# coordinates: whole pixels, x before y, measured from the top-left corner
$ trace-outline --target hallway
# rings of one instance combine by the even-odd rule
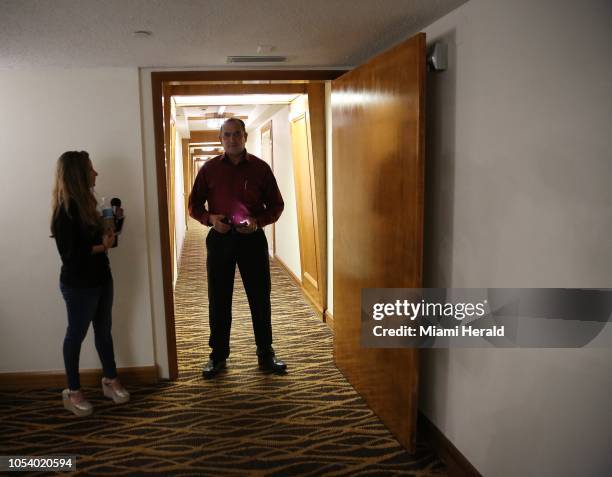
[[[445,475],[443,466],[426,445],[419,444],[417,455],[411,456],[405,452],[333,364],[333,337],[328,327],[317,318],[310,306],[283,269],[275,263],[271,264],[274,347],[278,356],[287,362],[289,373],[284,376],[265,375],[258,370],[251,322],[245,293],[237,270],[234,295],[231,353],[227,371],[211,381],[201,379],[201,369],[208,356],[208,320],[205,256],[205,240],[208,229],[190,219],[175,292],[178,358],[180,382],[204,389],[201,396],[206,396],[203,405],[205,416],[198,418],[207,425],[207,433],[217,436],[208,449],[222,461],[231,461],[233,467],[242,467],[244,473],[257,470],[259,475],[369,475],[373,473],[395,475]]]
[[[99,389],[84,387],[94,407],[94,414],[78,419],[61,407],[61,389],[0,391],[0,448],[4,455],[71,455],[77,457],[77,475],[148,475],[285,476],[446,475],[444,466],[433,454],[429,446],[419,442],[416,455],[411,456],[403,449],[342,376],[332,362],[332,336],[327,326],[317,319],[299,291],[281,268],[272,264],[273,295],[272,302],[276,352],[287,362],[289,373],[284,376],[266,375],[258,371],[253,335],[244,292],[238,276],[236,281],[232,351],[226,372],[209,381],[201,379],[201,368],[208,355],[207,310],[204,241],[207,230],[192,220],[186,238],[176,290],[179,381],[149,385],[127,385],[133,395],[130,403],[118,406],[103,398]]]

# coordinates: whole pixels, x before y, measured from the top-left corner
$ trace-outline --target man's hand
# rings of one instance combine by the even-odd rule
[[[226,217],[221,214],[209,214],[209,220],[215,230],[216,231],[222,234],[224,234],[230,231],[231,227],[229,224],[222,222]]]
[[[250,217],[246,217],[240,224],[236,226],[236,231],[243,234],[250,234],[256,231],[258,227],[257,228],[257,224],[256,220]]]

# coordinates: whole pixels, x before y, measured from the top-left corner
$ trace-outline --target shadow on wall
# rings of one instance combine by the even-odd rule
[[[452,277],[453,255],[453,228],[455,173],[456,87],[456,69],[454,63],[456,56],[455,31],[451,30],[444,36],[435,40],[448,44],[449,68],[445,71],[427,73],[426,94],[426,139],[424,241],[423,287],[449,287]]]
[[[137,360],[137,351],[139,347],[135,341],[143,339],[132,331],[140,325],[135,322],[141,313],[142,301],[137,297],[142,297],[144,284],[141,272],[146,269],[145,258],[142,254],[134,253],[141,235],[141,219],[136,216],[136,207],[130,199],[131,194],[127,193],[129,186],[122,177],[103,177],[100,184],[100,190],[104,192],[107,203],[114,197],[120,198],[125,209],[126,219],[121,233],[118,238],[118,247],[110,250],[109,257],[114,283],[113,318],[113,334],[116,358],[118,366],[123,367],[125,362],[132,367]],[[105,160],[105,170],[112,171],[121,171],[129,158],[112,156]],[[99,193],[99,200],[103,194]]]
[[[443,36],[429,41],[430,45],[437,41],[448,44],[448,70],[438,72],[428,70],[426,88],[426,139],[424,236],[423,267],[423,287],[436,287],[443,288],[451,286],[453,267],[453,227],[455,184],[456,78],[456,33],[454,29]],[[443,425],[448,404],[447,399],[446,379],[435,379],[436,374],[448,376],[448,369],[450,357],[447,349],[422,350],[420,362],[420,373],[421,379],[419,408],[430,418],[432,410],[436,410],[436,425]],[[435,394],[427,383],[430,379],[435,380],[437,388]]]

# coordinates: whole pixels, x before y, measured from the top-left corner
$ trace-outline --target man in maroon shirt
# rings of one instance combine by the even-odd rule
[[[250,307],[260,369],[279,374],[286,372],[286,364],[276,358],[272,346],[271,308],[270,299],[271,286],[267,240],[262,227],[278,220],[284,208],[284,203],[271,168],[262,160],[248,153],[245,148],[247,135],[243,121],[237,118],[230,118],[221,126],[220,137],[225,153],[207,161],[200,170],[195,180],[189,199],[190,216],[211,228],[206,238],[210,334],[209,345],[213,349],[203,370],[204,378],[212,377],[225,368],[230,351],[230,335],[232,316],[232,298],[236,263],[238,265]]]

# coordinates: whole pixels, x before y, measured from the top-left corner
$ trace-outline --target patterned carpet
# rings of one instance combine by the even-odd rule
[[[416,455],[407,454],[333,365],[331,332],[320,321],[282,269],[272,264],[274,345],[278,356],[287,361],[289,374],[282,376],[265,375],[258,370],[252,328],[245,295],[237,271],[232,334],[232,351],[226,372],[207,382],[201,378],[201,368],[208,355],[208,337],[204,239],[207,229],[192,221],[186,237],[176,289],[176,315],[180,378],[177,382],[131,387],[132,401],[126,405],[116,406],[100,397],[98,390],[87,390],[95,409],[94,415],[78,419],[61,408],[60,390],[0,392],[0,455],[78,455],[76,475],[277,476],[381,476],[386,475],[437,476],[446,475],[445,467],[424,443],[419,443]]]

